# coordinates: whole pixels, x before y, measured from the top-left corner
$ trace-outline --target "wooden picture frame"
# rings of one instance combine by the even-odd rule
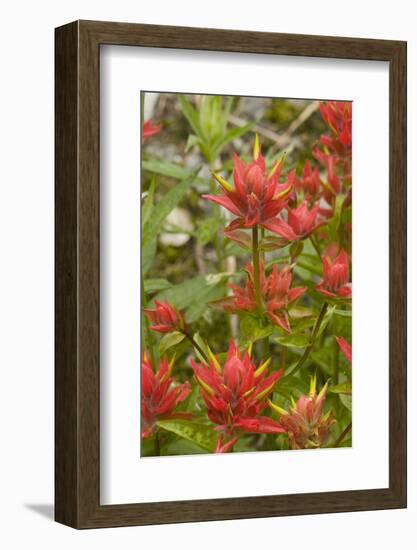
[[[92,528],[277,516],[399,508],[406,507],[406,103],[406,42],[330,37],[85,21],[77,21],[56,29],[56,296],[55,445],[56,521],[77,528]],[[116,505],[100,505],[99,490],[100,401],[99,306],[99,171],[99,66],[100,46],[105,44],[150,47],[381,61],[389,62],[390,106],[389,230],[390,234],[389,263],[389,488],[318,493]]]

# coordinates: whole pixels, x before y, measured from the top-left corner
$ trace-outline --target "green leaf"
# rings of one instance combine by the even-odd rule
[[[177,179],[182,180],[190,177],[193,173],[192,171],[187,169],[180,165],[166,161],[155,159],[148,160],[142,160],[142,168],[147,171],[169,177],[173,179]],[[200,177],[196,177],[194,182],[208,186],[210,181]]]
[[[185,336],[183,333],[176,331],[164,335],[159,344],[159,350],[160,356],[164,355],[168,349],[178,344],[184,340]]]
[[[148,192],[143,204],[142,209],[142,216],[141,220],[142,224],[142,229],[146,223],[149,219],[153,208],[154,196],[155,192],[156,180],[155,176],[153,176]]]
[[[200,145],[201,140],[200,139],[199,137],[193,134],[190,134],[188,137],[185,149],[186,153],[187,152],[195,145]]]
[[[199,318],[206,309],[208,302],[218,299],[224,296],[225,292],[225,283],[229,276],[228,274],[221,273],[204,276],[198,276],[160,292],[155,298],[160,301],[167,301],[171,303],[179,309],[185,309],[187,321],[192,322]]]
[[[236,127],[231,129],[227,131],[224,135],[220,136],[213,145],[213,149],[217,154],[230,142],[242,136],[246,133],[252,129],[255,123],[251,122],[241,127]]]
[[[218,284],[214,286],[207,289],[204,295],[202,295],[201,299],[195,302],[187,308],[186,313],[186,318],[187,322],[192,323],[196,321],[203,316],[211,302],[218,300],[224,297],[226,293],[226,289],[224,284]]]
[[[275,236],[267,236],[262,239],[261,240],[259,244],[260,250],[265,251],[271,251],[283,248],[287,246],[289,242],[285,239],[281,237]]]
[[[345,382],[331,387],[330,386],[328,391],[331,393],[340,394],[351,395],[352,393],[352,388],[351,383]]]
[[[171,189],[163,197],[155,206],[152,212],[152,216],[145,225],[142,234],[142,246],[146,246],[152,238],[154,238],[162,226],[167,216],[179,203],[195,180],[196,172],[191,174],[188,178],[182,181]]]
[[[341,194],[338,194],[335,199],[334,216],[336,228],[338,231],[340,224],[342,211],[344,203],[346,199],[345,195]]]
[[[145,290],[147,293],[151,293],[161,291],[172,287],[172,284],[166,279],[160,278],[157,278],[153,279],[148,279],[144,281],[144,286]]]
[[[347,310],[335,309],[334,314],[337,316],[343,317],[347,317],[351,318],[352,316],[352,310]]]
[[[142,246],[141,253],[141,271],[143,276],[148,272],[152,264],[156,251],[157,245],[157,241],[156,236],[146,244],[147,245]]]
[[[307,347],[310,343],[310,337],[305,334],[293,333],[291,334],[275,338],[274,337],[274,341],[284,346],[288,347],[303,348]]]
[[[240,320],[240,326],[241,338],[243,342],[254,342],[260,339],[268,337],[272,334],[273,328],[271,325],[263,326],[261,321],[257,318],[251,315],[243,315]]]
[[[323,333],[330,321],[333,315],[336,308],[336,306],[329,306],[322,322],[316,336],[316,339],[320,337]]]
[[[198,240],[203,246],[209,243],[214,237],[217,231],[220,224],[220,220],[215,217],[205,218],[199,222],[198,227],[195,234]]]
[[[157,422],[157,425],[164,430],[175,434],[197,445],[208,452],[213,452],[215,448],[217,440],[217,435],[211,426],[196,423],[192,421],[179,419],[175,420],[161,420]]]
[[[167,443],[163,447],[163,451],[161,454],[168,456],[177,456],[179,455],[184,456],[188,455],[203,454],[207,452],[197,445],[192,442],[185,439],[176,439]]]
[[[324,346],[312,351],[310,356],[314,363],[316,364],[330,377],[332,376],[333,352],[331,347],[327,346],[328,347]]]
[[[295,376],[289,375],[285,375],[279,379],[274,391],[288,399],[295,396],[297,397],[303,394],[307,394],[309,390],[309,382]]]
[[[318,265],[318,264],[305,259],[302,255],[297,259],[297,263],[295,267],[296,272],[299,273],[299,268],[309,271],[309,272],[319,276],[322,276],[322,267]]]
[[[177,98],[183,113],[193,130],[197,136],[204,140],[204,135],[201,128],[200,124],[199,115],[198,113],[189,100],[182,94],[177,94]]]
[[[352,396],[350,395],[346,395],[341,393],[340,392],[339,397],[343,405],[350,411],[352,411]]]
[[[192,336],[195,341],[208,357],[209,353],[208,355],[207,345],[205,341],[204,341],[198,332],[197,332]],[[204,363],[207,361],[205,359],[196,348],[194,348],[196,353],[201,361]]]

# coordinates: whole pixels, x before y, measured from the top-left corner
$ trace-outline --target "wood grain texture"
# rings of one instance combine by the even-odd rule
[[[406,42],[295,35],[102,22],[79,21],[56,29],[56,514],[56,520],[76,528],[88,528],[244,518],[399,508],[406,507]],[[99,497],[100,477],[100,402],[99,312],[100,294],[99,267],[100,256],[99,215],[100,196],[99,177],[100,162],[99,155],[99,52],[101,44],[109,44],[280,55],[389,61],[390,67],[390,396],[389,489],[290,495],[271,495],[256,497],[101,506]]]

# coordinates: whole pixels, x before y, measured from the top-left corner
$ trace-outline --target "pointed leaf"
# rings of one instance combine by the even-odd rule
[[[197,171],[191,174],[188,178],[176,185],[162,197],[152,210],[152,216],[145,225],[142,234],[142,246],[146,246],[152,238],[154,238],[163,225],[164,222],[169,213],[177,206],[193,183],[194,183]]]
[[[197,136],[204,140],[204,134],[200,125],[199,115],[197,111],[193,106],[189,100],[182,94],[177,94],[177,98],[182,111],[184,115],[188,121],[194,132]]]
[[[144,281],[144,285],[146,293],[151,293],[161,291],[172,287],[172,285],[168,280],[161,278],[156,278],[154,279],[148,279]]]
[[[197,423],[187,420],[161,420],[156,423],[162,429],[175,434],[197,445],[208,452],[213,452],[215,448],[217,440],[217,435],[211,426]]]
[[[168,349],[178,344],[184,340],[185,336],[182,332],[175,331],[174,332],[165,334],[161,340],[159,344],[159,351],[161,358],[165,354]]]

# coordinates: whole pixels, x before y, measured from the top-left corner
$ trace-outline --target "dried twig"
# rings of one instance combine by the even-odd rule
[[[254,130],[260,135],[274,142],[271,152],[272,153],[280,149],[287,147],[290,143],[293,135],[304,122],[319,109],[319,101],[313,101],[307,105],[307,106],[291,124],[283,134],[279,134],[270,129],[263,126],[257,125],[254,126]],[[229,122],[237,126],[242,127],[247,124],[247,120],[232,114],[229,117]]]

